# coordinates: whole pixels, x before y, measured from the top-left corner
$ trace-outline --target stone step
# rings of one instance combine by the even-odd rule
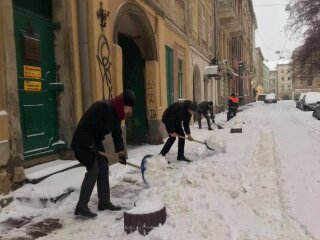
[[[50,162],[49,162],[38,165],[28,168],[25,169],[25,177],[26,175],[25,183],[29,183],[36,184],[42,181],[48,177],[58,173],[63,172],[70,169],[81,166],[81,165],[78,161],[74,160],[55,160]]]

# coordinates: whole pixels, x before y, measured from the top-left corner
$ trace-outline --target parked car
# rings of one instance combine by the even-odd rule
[[[266,94],[259,94],[257,100],[258,101],[264,101],[266,96]]]
[[[302,110],[305,111],[309,111],[309,110],[313,111],[315,108],[318,101],[320,101],[320,92],[307,92],[303,98],[302,101]]]
[[[313,112],[312,116],[318,119],[319,121],[320,119],[320,102],[319,100],[316,104],[315,110]]]
[[[265,98],[264,103],[277,103],[277,98],[275,94],[276,93],[271,93],[267,94]]]
[[[304,96],[306,93],[301,93],[299,97],[296,101],[296,107],[300,109],[302,109],[302,103],[301,105],[302,101],[302,100]]]

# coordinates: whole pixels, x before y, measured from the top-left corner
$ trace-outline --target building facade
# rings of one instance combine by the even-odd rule
[[[294,94],[292,82],[292,65],[290,60],[282,59],[280,59],[277,63],[277,68],[278,90],[278,94],[277,94],[280,99],[287,100],[292,99],[294,98]]]
[[[0,160],[0,192],[4,194],[24,182],[24,167],[56,159],[72,159],[73,155],[69,148],[70,142],[77,123],[87,108],[95,101],[114,97],[126,89],[135,90],[137,101],[133,117],[128,121],[122,123],[124,139],[129,143],[141,143],[162,144],[164,130],[161,120],[163,112],[169,104],[181,98],[192,99],[195,95],[193,78],[194,66],[198,66],[200,72],[207,65],[212,54],[210,28],[199,27],[198,32],[205,41],[190,44],[189,2],[184,0],[167,1],[149,0],[90,1],[36,0],[31,1],[4,0],[0,2],[0,63],[2,71],[0,77],[0,149],[1,153]],[[198,19],[204,18],[201,11],[207,11],[202,24],[206,26],[211,22],[210,15],[213,10],[211,1],[200,1]],[[112,152],[111,140],[108,135],[104,145]],[[201,85],[201,93],[205,99],[206,85]],[[207,99],[213,99],[213,90],[208,90]],[[195,51],[201,60],[190,61],[196,58]],[[200,75],[201,84],[205,83]]]
[[[269,77],[269,69],[267,65],[263,63],[263,79],[264,93],[270,93]]]
[[[204,70],[211,62],[214,55],[214,37],[215,33],[214,29],[215,23],[215,6],[214,1],[208,0],[188,0],[190,21],[189,20],[188,36],[190,36],[190,61],[191,65],[190,70],[190,79],[192,80],[193,100],[199,103],[204,100],[213,101],[215,105],[218,103],[217,94],[217,82],[215,79],[207,78],[204,74]]]
[[[221,79],[218,83],[219,95],[221,102],[226,103],[228,96],[233,92],[240,97],[241,104],[247,103],[252,101],[252,83],[254,75],[254,70],[253,57],[255,45],[255,39],[254,35],[257,28],[257,23],[251,0],[224,0],[218,1],[217,8],[218,19],[217,30],[218,34],[217,35],[218,49],[217,54],[222,71],[222,75]]]
[[[264,58],[260,48],[258,46],[256,49],[255,47],[254,57],[253,55],[255,71],[255,76],[253,80],[253,84],[255,93],[255,100],[257,100],[258,95],[263,94],[265,93],[264,80],[264,63],[263,65]]]

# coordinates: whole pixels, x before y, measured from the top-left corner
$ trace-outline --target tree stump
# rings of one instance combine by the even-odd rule
[[[124,212],[124,229],[127,234],[128,234],[137,230],[138,230],[140,234],[145,235],[147,235],[154,227],[158,227],[161,223],[162,226],[165,223],[166,219],[166,209],[164,206],[163,208],[155,212],[143,214],[137,214]]]

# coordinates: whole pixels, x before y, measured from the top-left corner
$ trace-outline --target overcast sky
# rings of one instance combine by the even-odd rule
[[[284,10],[288,1],[284,0],[252,0],[258,24],[258,28],[256,31],[256,47],[260,47],[262,51],[264,58],[270,61],[279,59],[279,55],[274,52],[281,51],[281,55],[286,57],[291,56],[292,51],[298,46],[301,45],[301,40],[295,39],[290,38],[290,32],[285,32],[285,27],[289,14],[289,13]]]

